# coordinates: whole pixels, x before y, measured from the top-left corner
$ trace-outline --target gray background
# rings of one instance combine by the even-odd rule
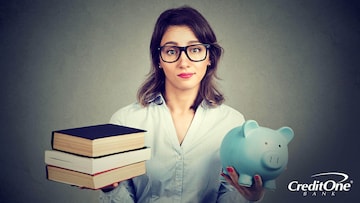
[[[98,192],[80,189],[45,180],[44,150],[50,149],[51,130],[105,123],[117,109],[134,101],[137,89],[148,71],[150,62],[148,50],[150,38],[156,18],[164,9],[188,4],[198,9],[209,21],[216,33],[220,44],[225,48],[225,54],[219,68],[220,85],[226,96],[227,104],[242,112],[247,119],[256,119],[261,125],[275,129],[287,125],[295,130],[295,138],[290,144],[290,158],[288,168],[277,180],[278,188],[275,192],[268,192],[262,202],[348,202],[358,194],[360,181],[358,171],[359,154],[358,129],[359,124],[360,60],[360,33],[359,2],[351,1],[322,1],[318,0],[292,1],[283,0],[267,1],[84,1],[1,1],[0,8],[1,115],[0,142],[0,160],[1,166],[0,185],[0,202],[97,202]],[[292,193],[287,190],[287,185],[290,181],[311,182],[310,176],[317,173],[335,171],[347,173],[354,183],[349,193],[337,193],[337,197],[302,197],[301,193]]]

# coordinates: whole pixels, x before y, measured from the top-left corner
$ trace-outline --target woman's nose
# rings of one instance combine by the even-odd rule
[[[187,55],[186,55],[185,51],[182,51],[180,54],[180,55],[179,59],[180,67],[188,67],[190,62],[191,62]]]

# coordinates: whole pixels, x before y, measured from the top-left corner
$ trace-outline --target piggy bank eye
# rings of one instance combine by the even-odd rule
[[[281,145],[279,145],[279,148],[281,148]]]
[[[268,145],[268,142],[265,142],[265,145]]]

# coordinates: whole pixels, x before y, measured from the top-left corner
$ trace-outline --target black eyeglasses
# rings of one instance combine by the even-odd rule
[[[163,61],[167,63],[173,63],[177,61],[180,57],[182,51],[184,51],[189,60],[195,62],[199,62],[205,60],[207,56],[208,52],[209,49],[211,45],[209,44],[196,44],[183,47],[182,47],[170,45],[166,45],[158,48],[160,56],[162,60]]]

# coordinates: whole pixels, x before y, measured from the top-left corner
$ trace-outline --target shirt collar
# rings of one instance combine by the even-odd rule
[[[165,103],[165,100],[162,94],[160,93],[159,93],[147,102],[150,103],[148,104],[153,103],[157,105],[161,105]],[[204,100],[200,103],[200,105],[199,106],[205,109],[209,108],[210,107],[208,103]]]
[[[161,93],[158,94],[148,101],[148,103],[154,103],[158,105],[161,105],[165,103],[165,101]]]

